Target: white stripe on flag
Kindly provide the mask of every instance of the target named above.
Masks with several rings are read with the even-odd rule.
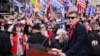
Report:
[[[63,0],[56,0],[63,6],[65,6],[65,4]]]
[[[78,11],[79,13],[83,13],[86,7],[86,3],[85,0],[77,0],[77,5]]]

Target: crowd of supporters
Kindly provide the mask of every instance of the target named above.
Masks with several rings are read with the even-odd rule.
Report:
[[[65,11],[65,21],[67,22],[62,23],[61,20],[62,16],[61,16],[62,14],[58,12],[57,11],[55,15],[53,18],[52,16],[50,20],[47,19],[46,15],[45,15],[42,17],[41,17],[36,13],[33,12],[35,15],[31,17],[26,16],[29,15],[23,12],[22,13],[14,12],[13,11],[12,15],[1,15],[0,18],[0,56],[11,56],[9,55],[17,56],[15,55],[21,56],[21,55],[25,56],[25,52],[29,47],[27,46],[32,45],[27,43],[39,43],[44,45],[45,47],[54,48],[62,49],[64,46],[68,44],[69,38],[70,37],[69,34],[70,27],[68,17],[67,18],[68,11]],[[87,16],[83,13],[80,14],[80,23],[84,25],[85,25],[88,35],[88,40],[87,40],[89,44],[90,48],[92,52],[90,53],[94,54],[98,54],[96,55],[100,56],[100,28],[100,7],[98,7],[97,6],[96,11],[93,15],[89,17]],[[45,44],[43,43],[45,39],[47,39]]]

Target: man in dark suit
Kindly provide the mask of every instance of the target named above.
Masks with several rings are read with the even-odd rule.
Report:
[[[85,26],[80,23],[79,24],[80,18],[79,19],[80,14],[79,16],[78,12],[74,11],[71,11],[68,16],[68,19],[66,20],[69,20],[69,23],[71,27],[70,28],[69,35],[70,37],[68,45],[67,45],[60,51],[61,50],[57,50],[59,56],[89,56],[89,51],[87,41],[87,32]]]
[[[40,44],[46,47],[48,46],[48,38],[41,34],[40,29],[40,27],[41,29],[40,24],[36,24],[32,27],[33,29],[32,30],[32,34],[29,38],[28,40],[29,46],[30,48],[34,48],[35,47],[31,45],[33,44]],[[38,46],[35,48],[41,48],[43,46]]]

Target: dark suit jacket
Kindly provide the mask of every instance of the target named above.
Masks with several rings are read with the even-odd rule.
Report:
[[[0,29],[0,54],[1,54],[4,56],[9,56],[10,52],[11,45],[10,40],[10,33],[6,31],[1,31]],[[2,55],[0,55],[0,56],[1,56]]]
[[[67,56],[89,56],[89,50],[87,42],[87,32],[85,26],[79,23],[78,24],[77,22],[76,27],[73,33],[72,37],[69,41],[68,45],[65,45],[67,46],[62,49],[63,51],[64,52],[65,52]]]

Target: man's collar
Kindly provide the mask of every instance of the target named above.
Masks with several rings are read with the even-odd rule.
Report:
[[[79,23],[77,22],[71,26],[71,29],[75,29],[77,24]]]

